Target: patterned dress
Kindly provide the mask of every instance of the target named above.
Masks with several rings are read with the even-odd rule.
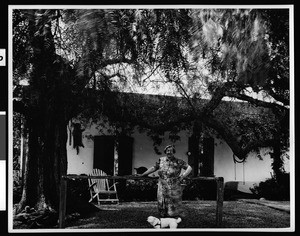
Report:
[[[158,169],[158,173],[159,177],[158,184],[157,196],[158,206],[160,217],[184,217],[184,213],[182,205],[182,198],[183,188],[179,176],[182,169],[186,169],[189,165],[184,161],[175,157],[171,158],[172,159],[165,157],[161,157],[157,163],[156,162],[155,168]]]

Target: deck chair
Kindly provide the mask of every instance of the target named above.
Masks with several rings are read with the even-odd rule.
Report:
[[[114,180],[108,179],[104,178],[106,179],[88,179],[89,185],[90,194],[91,198],[90,198],[89,202],[92,202],[96,198],[99,206],[101,202],[112,202],[119,203],[118,195],[117,193],[116,184]],[[88,176],[107,176],[107,174],[103,171],[99,169],[93,169],[92,173]]]

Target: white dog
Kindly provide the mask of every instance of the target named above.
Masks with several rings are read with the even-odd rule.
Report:
[[[168,228],[173,229],[177,228],[178,224],[179,223],[181,222],[181,218],[176,218],[178,219],[172,218],[161,218],[159,219],[153,216],[149,216],[147,219],[147,220],[153,227],[157,229],[161,228],[165,228],[170,227]]]

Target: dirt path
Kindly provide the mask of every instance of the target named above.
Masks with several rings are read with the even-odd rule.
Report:
[[[274,209],[284,211],[288,213],[290,212],[290,202],[288,201],[271,201],[265,200],[247,199],[242,199],[238,201],[241,201],[249,203],[262,205],[267,206]]]

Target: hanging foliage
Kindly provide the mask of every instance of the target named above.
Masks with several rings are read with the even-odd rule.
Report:
[[[82,147],[84,148],[84,146],[82,142],[82,133],[84,130],[85,129],[81,129],[81,124],[79,123],[73,123],[73,148],[76,149],[77,153],[78,156],[79,152],[79,148]]]

